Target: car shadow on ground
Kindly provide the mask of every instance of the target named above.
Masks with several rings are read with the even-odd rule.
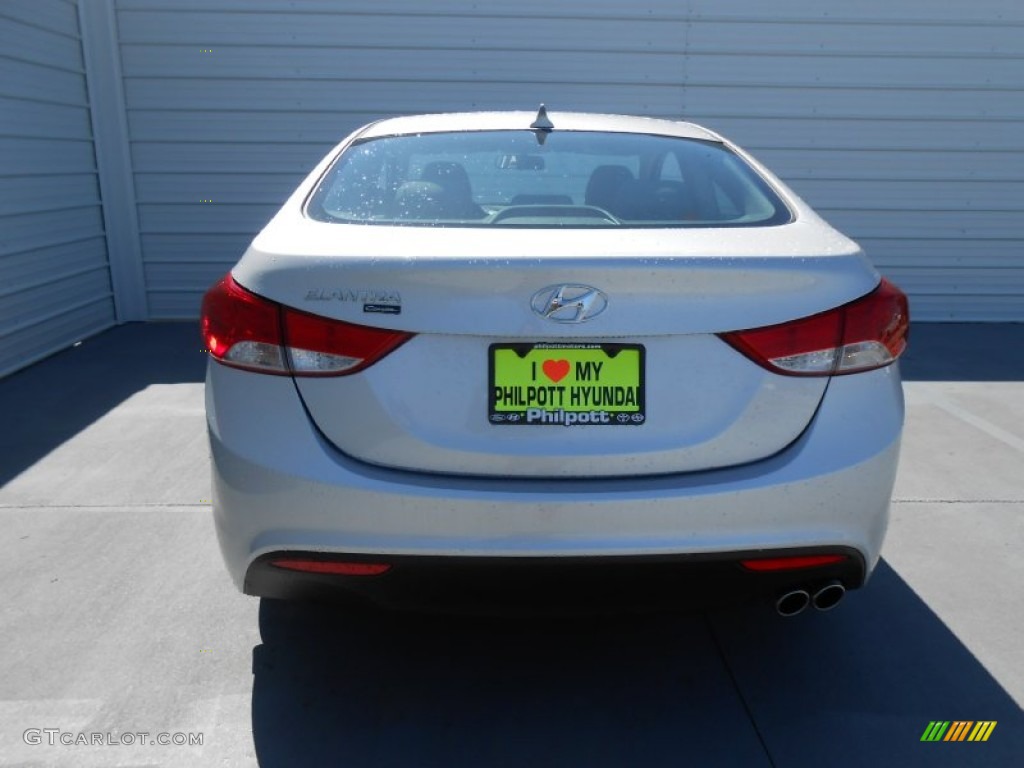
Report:
[[[256,752],[262,767],[311,764],[451,766],[626,766],[652,764],[775,766],[951,765],[1010,766],[1024,751],[1024,717],[1014,701],[906,583],[883,561],[870,584],[832,612],[782,619],[762,604],[700,614],[548,620],[489,620],[384,614],[327,606],[262,600],[260,615],[261,644],[253,652],[252,724]],[[999,723],[986,743],[921,743],[921,736],[931,720],[995,720]]]
[[[36,364],[0,380],[0,398],[3,428],[0,432],[0,487],[112,410],[137,392],[157,383],[198,383],[204,380],[207,356],[201,350],[202,342],[197,322],[181,323],[126,324],[87,339]]]

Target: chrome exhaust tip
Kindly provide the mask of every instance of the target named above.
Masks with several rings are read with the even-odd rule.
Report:
[[[780,616],[787,617],[795,616],[805,610],[810,603],[811,599],[810,595],[805,589],[797,589],[782,594],[775,603],[775,609]]]
[[[815,608],[820,611],[826,611],[832,609],[841,602],[845,595],[846,590],[842,583],[838,581],[832,581],[815,591],[813,595],[812,602]]]

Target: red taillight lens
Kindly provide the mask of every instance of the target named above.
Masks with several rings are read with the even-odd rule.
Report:
[[[856,354],[866,354],[870,358],[873,347],[884,347],[885,351],[877,354],[889,357],[885,364],[898,358],[905,349],[909,330],[909,307],[906,295],[888,280],[882,279],[877,289],[867,296],[848,305],[845,312],[844,335],[844,345],[847,349],[845,359],[840,361],[839,372],[845,372],[849,369],[859,370]],[[857,348],[850,352],[850,347]]]
[[[742,566],[748,570],[760,572],[797,570],[835,564],[849,559],[844,555],[812,555],[808,556],[795,556],[768,558],[750,559],[740,561]]]
[[[272,561],[273,565],[283,569],[312,573],[354,576],[376,576],[388,572],[391,568],[390,564],[378,563],[367,563],[343,561],[332,561],[301,559],[277,559]]]
[[[351,324],[298,311],[265,299],[239,286],[228,274],[207,292],[203,300],[201,322],[206,347],[215,359],[229,366],[266,373],[305,376],[347,375],[361,370],[376,362],[410,338],[413,334]]]
[[[773,372],[796,376],[820,376],[848,374],[882,367],[895,361],[904,350],[909,326],[908,298],[895,286],[884,278],[873,292],[844,306],[816,315],[773,326],[723,334],[721,338],[755,362]]]
[[[201,325],[206,348],[215,359],[234,367],[274,374],[288,374],[283,352],[281,325],[279,306],[244,289],[227,274],[204,295],[201,312]]]

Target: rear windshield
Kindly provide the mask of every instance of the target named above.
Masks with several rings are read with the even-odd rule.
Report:
[[[358,141],[348,148],[327,172],[308,202],[307,214],[316,220],[374,225],[578,227],[731,227],[775,225],[791,221],[791,213],[769,186],[735,153],[715,142],[650,135],[556,130],[546,134],[523,131],[455,132],[397,136]]]

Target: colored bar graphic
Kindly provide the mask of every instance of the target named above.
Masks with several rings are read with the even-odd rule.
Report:
[[[945,741],[963,741],[967,734],[969,728],[973,725],[973,721],[954,721],[944,740]]]
[[[998,721],[979,721],[968,738],[968,741],[987,741],[993,730],[997,722]]]
[[[935,742],[939,741],[956,742],[970,741],[975,742],[988,741],[998,721],[930,721],[920,739],[923,742]]]
[[[920,740],[923,741],[940,741],[950,725],[949,721],[930,721],[925,731]]]

